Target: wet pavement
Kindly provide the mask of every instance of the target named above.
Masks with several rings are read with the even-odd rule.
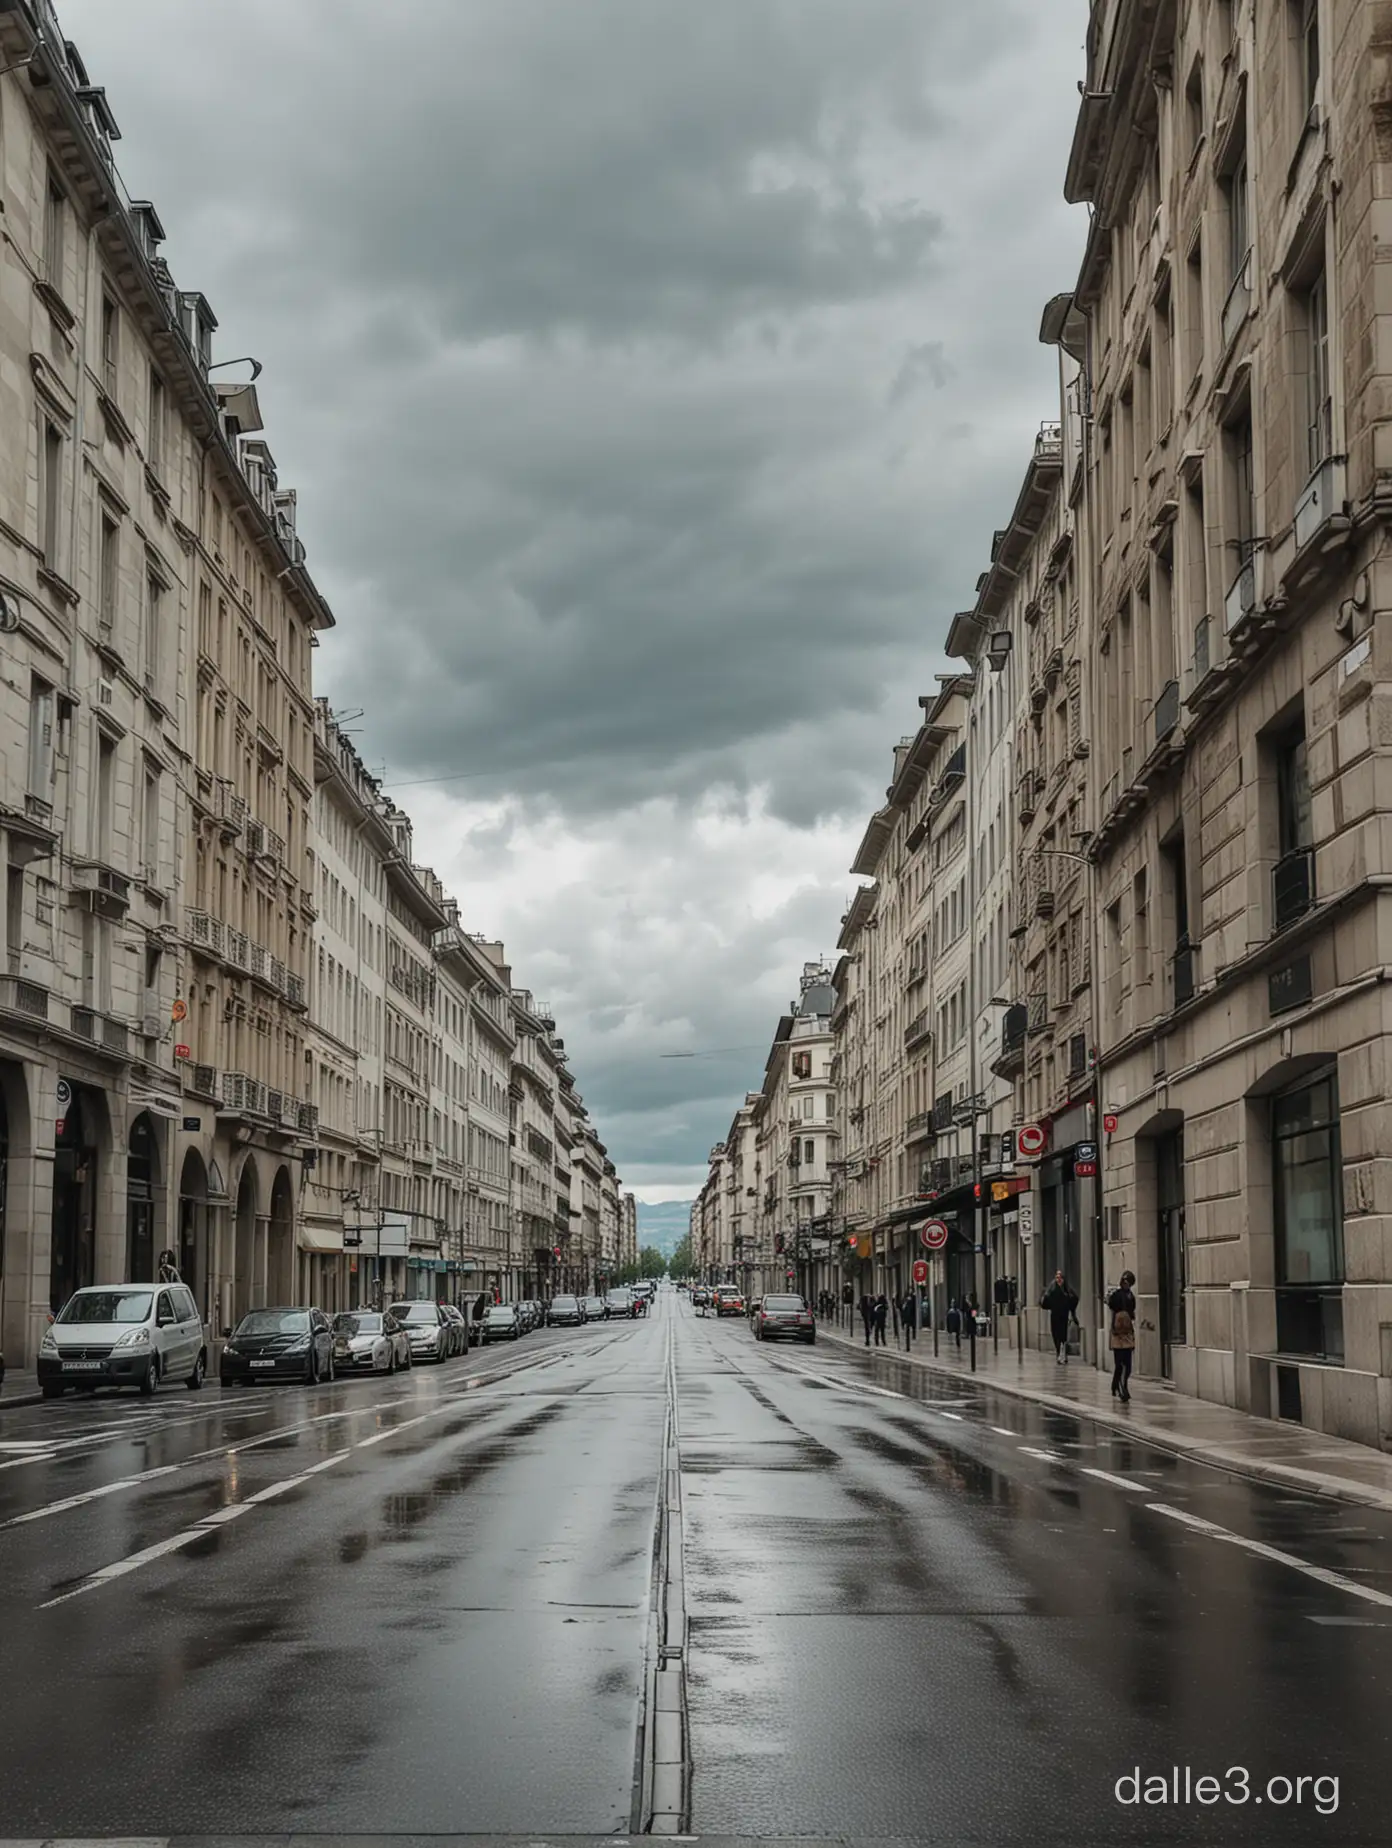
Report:
[[[689,1813],[655,1826],[713,1838],[901,1839],[940,1843],[1373,1843],[1392,1837],[1383,1785],[1392,1711],[1392,1516],[1248,1481],[1074,1415],[920,1369],[874,1367],[839,1344],[771,1349],[665,1292],[646,1321],[549,1332],[391,1381],[64,1401],[13,1410],[0,1423],[0,1838],[424,1835],[622,1837],[645,1823],[654,1761],[672,1760]],[[1166,1801],[1119,1805],[1114,1786],[1135,1771],[1167,1780]],[[1216,1804],[1197,1800],[1203,1776],[1220,1781]]]

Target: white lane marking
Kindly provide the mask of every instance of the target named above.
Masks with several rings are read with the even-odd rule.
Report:
[[[348,1458],[354,1452],[459,1409],[460,1398],[457,1394],[415,1418],[350,1445],[285,1480],[276,1482],[239,1502],[227,1505],[181,1532],[99,1570],[73,1588],[39,1605],[38,1609],[51,1609],[188,1545],[202,1535],[237,1518],[259,1504],[269,1502]],[[471,1379],[469,1385],[488,1384],[525,1369],[518,1367]],[[240,1447],[246,1449],[271,1441],[268,1436]],[[154,1473],[168,1473],[185,1465],[178,1465]]]
[[[1022,1453],[1039,1459],[1057,1463],[1067,1463],[1067,1459],[1055,1453],[1025,1445],[1017,1446]]]
[[[1361,1584],[1329,1569],[1312,1564],[1259,1541],[1253,1540],[1200,1517],[1162,1503],[1147,1503],[1148,1510],[1159,1513],[1211,1538],[1231,1544],[1257,1556],[1287,1566],[1325,1585],[1382,1606],[1392,1607],[1392,1595]]]
[[[1081,1473],[1103,1481],[1113,1486],[1139,1493],[1148,1493],[1152,1492],[1149,1486],[1095,1467],[1080,1466]]]
[[[30,1523],[83,1506],[122,1490],[140,1485],[153,1479],[177,1472],[181,1465],[166,1465],[135,1476],[120,1479],[85,1492],[79,1493],[10,1518],[0,1523],[0,1531]]]
[[[1013,1438],[1018,1435],[1014,1430],[993,1425],[988,1428],[997,1434]]]
[[[343,1449],[295,1476],[273,1484],[241,1502],[228,1505],[190,1527],[96,1571],[70,1590],[41,1604],[40,1609],[53,1608],[97,1587],[127,1575],[145,1565],[181,1549],[211,1531],[241,1517],[255,1505],[268,1501],[301,1485],[311,1477],[344,1460],[350,1452]]]
[[[7,1453],[14,1453],[19,1455],[39,1451],[48,1451],[53,1447],[50,1439],[38,1440],[12,1441],[0,1442],[0,1452]]]
[[[942,1410],[936,1405],[928,1404],[924,1408],[938,1416],[958,1422],[964,1422],[963,1415],[954,1412]]]
[[[769,1363],[777,1369],[792,1372],[840,1390],[856,1394],[867,1392],[874,1395],[903,1400],[907,1395],[863,1382],[824,1375],[782,1360]]]

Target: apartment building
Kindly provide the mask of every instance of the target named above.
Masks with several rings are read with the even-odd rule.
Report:
[[[514,1043],[509,1085],[510,1119],[510,1165],[517,1243],[523,1269],[524,1294],[548,1296],[556,1289],[571,1290],[579,1287],[569,1249],[572,1238],[568,1195],[563,1223],[557,1220],[555,1169],[556,1165],[554,1063],[549,1055],[549,1036],[555,1024],[547,1009],[526,990],[513,989],[510,998]]]
[[[376,1269],[384,1132],[387,983],[387,867],[396,850],[379,789],[323,697],[315,700],[313,852],[316,872],[315,909],[309,974],[308,1091],[317,1113],[317,1151],[306,1168],[297,1239],[304,1256],[298,1294],[330,1311],[366,1301]]]
[[[514,1217],[509,1164],[512,1066],[515,1044],[511,997],[511,971],[501,942],[460,931],[458,950],[469,958],[475,977],[470,996],[467,1249],[479,1257],[486,1286],[506,1297],[522,1297],[525,1266]]]
[[[1382,1003],[1386,805],[1383,795],[1386,576],[1387,364],[1376,258],[1387,237],[1387,178],[1378,92],[1380,9],[1346,0],[1252,6],[1211,1],[1154,30],[1150,7],[1094,5],[1089,29],[1087,86],[1068,167],[1067,196],[1091,203],[1092,230],[1071,305],[1084,322],[1093,435],[1087,459],[1087,582],[1096,666],[1093,853],[1099,918],[1102,1103],[1115,1128],[1103,1147],[1107,1274],[1129,1265],[1140,1278],[1140,1365],[1203,1395],[1375,1444],[1392,1428],[1388,1250],[1388,1038]]]
[[[631,1191],[621,1191],[620,1202],[620,1263],[636,1263],[639,1255],[638,1206],[636,1195]]]

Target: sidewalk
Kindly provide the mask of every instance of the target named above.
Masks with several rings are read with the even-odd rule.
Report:
[[[6,1372],[0,1392],[0,1414],[12,1408],[41,1402],[42,1398],[36,1372],[13,1369]]]
[[[869,1350],[877,1377],[896,1365],[968,1382],[1104,1425],[1200,1462],[1299,1491],[1392,1511],[1392,1455],[1296,1425],[1263,1419],[1176,1391],[1167,1381],[1138,1376],[1131,1381],[1132,1403],[1124,1407],[1110,1396],[1110,1375],[1073,1358],[1065,1369],[1051,1355],[1028,1349],[1019,1356],[1002,1328],[999,1351],[994,1353],[990,1337],[977,1340],[977,1369],[973,1375],[966,1340],[958,1351],[954,1339],[940,1334],[940,1355],[933,1357],[931,1331],[919,1336],[906,1356],[901,1332],[898,1346]],[[818,1336],[865,1353],[863,1339],[823,1320]]]

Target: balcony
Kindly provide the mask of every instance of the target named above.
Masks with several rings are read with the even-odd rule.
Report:
[[[267,1086],[245,1074],[230,1072],[223,1077],[223,1098],[220,1108],[226,1114],[264,1116],[268,1115],[268,1093]]]
[[[225,934],[225,953],[227,961],[235,968],[245,971],[249,968],[250,950],[249,940],[245,934],[228,928]]]
[[[246,823],[249,811],[247,801],[236,793],[230,780],[220,780],[217,793],[217,812],[220,829],[225,839],[231,840],[241,833]]]
[[[204,911],[192,910],[186,913],[186,923],[188,939],[196,952],[200,952],[212,958],[222,958],[225,946],[225,934],[223,924]]]
[[[217,1069],[207,1065],[195,1065],[189,1068],[189,1087],[194,1093],[216,1100],[219,1093]]]
[[[1295,922],[1311,908],[1315,896],[1313,858],[1313,849],[1297,848],[1285,854],[1275,865],[1272,876],[1274,931],[1280,932]]]
[[[116,869],[102,862],[88,860],[73,863],[72,880],[74,895],[98,915],[110,919],[122,919],[128,910],[131,879]]]
[[[1000,1050],[991,1067],[994,1074],[1002,1078],[1011,1078],[1023,1071],[1029,1012],[1027,1005],[1019,1002],[1006,1011],[1002,1029]]]
[[[1257,602],[1256,571],[1255,554],[1250,554],[1241,566],[1226,595],[1224,609],[1226,630],[1230,635],[1255,611]]]
[[[1250,314],[1252,300],[1251,277],[1252,259],[1249,250],[1232,282],[1222,310],[1221,328],[1222,346],[1225,352]]]
[[[0,1010],[20,1015],[31,1021],[47,1022],[49,1015],[49,990],[38,983],[11,975],[0,978]]]
[[[285,979],[285,994],[289,1005],[297,1009],[303,1009],[307,1006],[305,982],[303,976],[287,971]]]
[[[904,1044],[906,1051],[931,1040],[931,1010],[926,1010],[919,1013],[904,1029]]]
[[[910,1144],[934,1138],[937,1133],[933,1121],[932,1111],[921,1111],[910,1116],[906,1125],[905,1140]]]

